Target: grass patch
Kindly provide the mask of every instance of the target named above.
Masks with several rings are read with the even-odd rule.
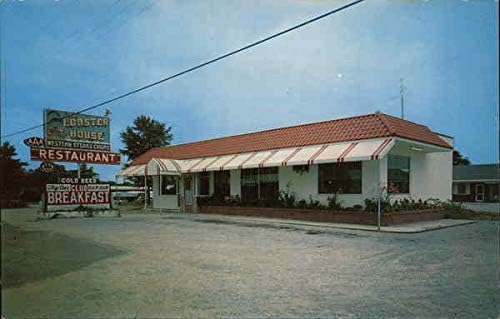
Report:
[[[500,213],[490,212],[479,212],[468,210],[459,210],[455,211],[447,212],[444,214],[444,218],[451,219],[456,219],[477,220],[500,220]]]

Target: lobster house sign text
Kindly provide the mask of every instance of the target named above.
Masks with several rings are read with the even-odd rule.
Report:
[[[110,151],[110,121],[108,117],[98,116],[51,109],[44,109],[44,128],[45,142],[47,147],[93,150],[104,151]]]

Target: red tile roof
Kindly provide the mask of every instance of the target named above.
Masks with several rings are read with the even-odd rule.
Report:
[[[152,158],[188,159],[264,150],[349,141],[392,136],[399,137],[447,148],[452,148],[449,144],[425,126],[378,112],[372,114],[287,127],[273,129],[257,132],[212,139],[197,142],[154,148],[137,157],[130,165],[136,165],[145,164]]]

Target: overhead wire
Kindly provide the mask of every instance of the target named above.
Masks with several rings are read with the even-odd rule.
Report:
[[[305,26],[339,12],[365,1],[366,0],[357,0],[347,4],[310,19],[264,38],[251,43],[238,49],[232,51],[179,72],[159,80],[133,90],[82,109],[67,116],[68,117],[86,112],[124,98],[137,93],[158,85],[165,82],[209,65],[221,60],[229,57],[273,39]],[[4,138],[22,134],[42,127],[47,123],[42,123],[37,125],[8,134],[1,136]]]

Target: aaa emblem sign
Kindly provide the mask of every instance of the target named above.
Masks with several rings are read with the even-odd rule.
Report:
[[[55,167],[53,163],[51,162],[42,162],[39,167],[39,169],[43,172],[49,172],[53,171]]]
[[[39,147],[43,147],[45,143],[43,138],[37,137],[31,137],[24,140],[24,144],[30,147],[39,148]]]

